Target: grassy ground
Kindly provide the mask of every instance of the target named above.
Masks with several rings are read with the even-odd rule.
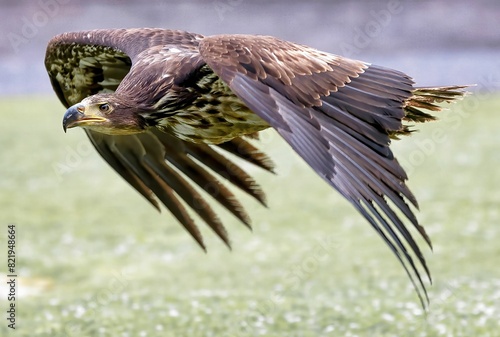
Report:
[[[368,336],[500,336],[500,171],[500,98],[478,95],[469,98],[443,114],[440,122],[423,126],[420,132],[395,144],[394,151],[410,175],[410,185],[420,202],[419,219],[426,227],[434,243],[434,252],[424,249],[433,274],[434,285],[429,287],[431,306],[426,316],[402,268],[366,222],[336,193],[325,184],[272,133],[265,134],[264,143],[278,163],[278,177],[251,169],[268,193],[270,209],[265,209],[249,198],[243,199],[253,215],[254,231],[250,232],[229,215],[222,216],[231,233],[234,248],[231,253],[209,231],[203,228],[210,252],[205,255],[167,212],[159,214],[113,172],[91,148],[81,130],[62,133],[61,122],[63,110],[55,98],[18,97],[0,101],[1,119],[0,181],[3,228],[0,237],[5,242],[8,223],[16,223],[19,284],[18,312],[16,336]],[[5,313],[7,290],[2,281],[1,311]],[[11,333],[2,318],[0,334]],[[0,272],[7,273],[3,261]]]

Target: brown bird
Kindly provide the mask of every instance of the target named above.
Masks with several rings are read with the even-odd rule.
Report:
[[[439,111],[437,103],[453,101],[463,96],[465,86],[417,88],[410,77],[401,72],[332,54],[269,36],[243,35],[219,35],[206,37],[182,31],[159,29],[114,29],[66,33],[54,37],[48,44],[45,63],[52,85],[59,98],[68,109],[63,118],[63,128],[83,127],[93,145],[109,164],[152,204],[160,210],[156,197],[165,205],[204,249],[202,236],[186,208],[192,208],[228,246],[228,235],[219,218],[193,185],[198,185],[248,226],[251,220],[243,207],[215,173],[265,204],[264,193],[251,176],[223,154],[225,150],[269,171],[273,171],[273,165],[266,155],[245,139],[254,137],[256,132],[273,127],[320,176],[352,203],[383,239],[404,267],[423,305],[428,301],[427,292],[414,258],[419,261],[430,281],[430,273],[420,249],[401,218],[387,202],[388,199],[419,232],[430,246],[431,242],[407,202],[418,208],[417,201],[405,183],[407,176],[389,148],[391,138],[412,133],[409,124],[434,120],[433,116],[422,110]]]

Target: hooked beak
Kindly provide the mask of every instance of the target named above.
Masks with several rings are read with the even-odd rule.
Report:
[[[92,115],[85,115],[85,106],[79,103],[72,106],[68,109],[64,115],[63,120],[63,129],[65,133],[67,129],[79,126],[83,126],[103,122],[108,120],[100,116]]]

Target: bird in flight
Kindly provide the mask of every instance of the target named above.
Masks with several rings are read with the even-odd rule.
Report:
[[[313,170],[352,204],[379,234],[404,267],[423,305],[429,301],[421,270],[431,279],[425,258],[405,223],[411,223],[431,247],[431,242],[409,205],[418,208],[417,200],[405,183],[407,176],[389,148],[391,140],[412,133],[411,124],[435,120],[431,113],[442,109],[437,103],[453,101],[465,95],[464,86],[415,87],[412,79],[402,72],[347,58],[269,36],[247,35],[226,35],[204,36],[183,31],[145,28],[141,29],[107,29],[65,33],[52,38],[47,47],[45,65],[55,92],[67,110],[63,118],[63,129],[82,127],[98,152],[121,176],[158,209],[160,200],[205,250],[202,236],[188,210],[194,211],[229,246],[228,233],[199,188],[250,227],[250,217],[224,180],[265,204],[265,195],[253,178],[228,153],[235,155],[268,171],[273,171],[273,163],[250,139],[258,137],[258,132],[271,127],[311,166]]]

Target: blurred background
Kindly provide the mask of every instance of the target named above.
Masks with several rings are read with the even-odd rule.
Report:
[[[6,224],[16,224],[18,233],[18,328],[15,336],[269,336],[412,336],[497,337],[500,330],[500,170],[500,0],[411,1],[407,0],[348,1],[238,0],[175,1],[89,0],[0,0],[0,207],[2,211],[1,248],[6,237]],[[433,240],[433,253],[418,239],[435,281],[428,287],[431,307],[425,315],[399,262],[357,212],[308,168],[272,130],[264,132],[259,143],[277,164],[277,176],[251,167],[247,169],[265,189],[269,202],[269,209],[235,191],[253,218],[253,234],[227,213],[220,212],[234,245],[230,253],[206,226],[200,226],[210,252],[205,255],[165,209],[160,215],[101,160],[80,129],[64,134],[60,126],[64,109],[51,89],[43,62],[47,43],[53,35],[68,31],[121,27],[159,27],[186,30],[206,35],[226,33],[269,34],[326,51],[404,71],[422,85],[476,84],[471,95],[440,114],[438,122],[420,126],[420,131],[391,146],[410,178],[408,183],[421,205],[417,216]],[[0,312],[5,310],[6,283],[0,283]],[[12,331],[0,323],[0,337]]]
[[[53,35],[67,31],[102,28],[137,27],[159,27],[186,30],[206,35],[228,33],[266,34],[305,44],[330,52],[402,70],[410,74],[421,84],[475,83],[498,87],[498,74],[500,70],[500,30],[499,26],[500,2],[493,0],[482,0],[471,2],[465,0],[435,1],[388,0],[352,1],[311,1],[246,0],[168,1],[96,0],[83,1],[71,0],[20,0],[16,1],[2,0],[0,4],[1,19],[0,26],[0,94],[49,93],[51,89],[42,64],[46,43]]]

